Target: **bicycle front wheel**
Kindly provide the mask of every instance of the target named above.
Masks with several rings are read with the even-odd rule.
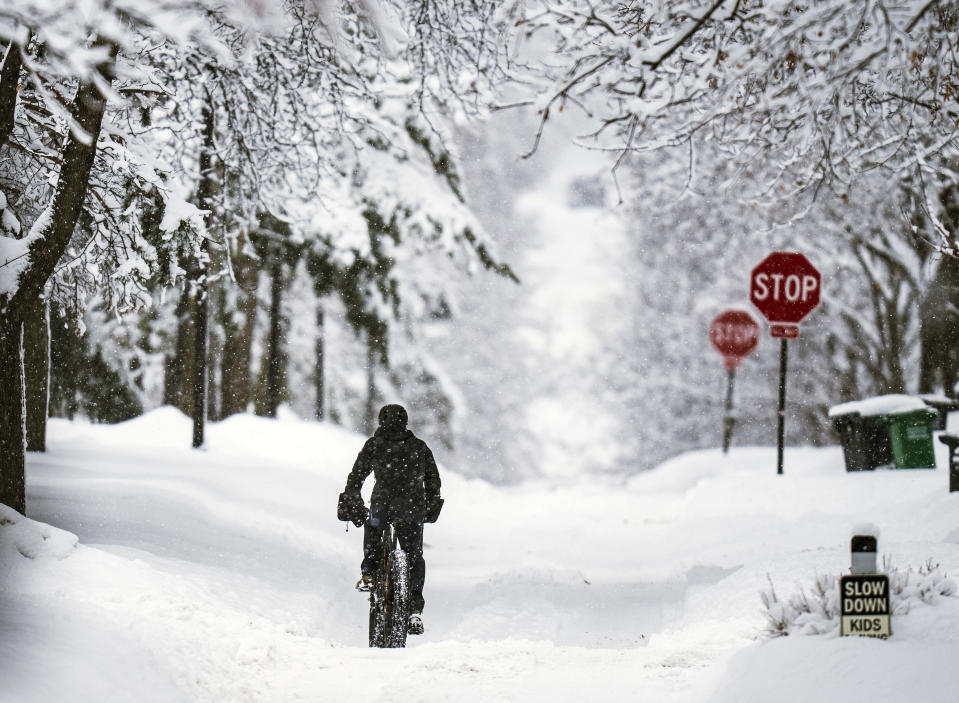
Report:
[[[386,642],[384,646],[394,648],[401,648],[405,647],[411,610],[408,561],[405,553],[401,549],[396,549],[391,553],[388,565],[388,577],[386,599],[387,623],[385,635]]]
[[[389,556],[393,548],[392,543],[392,536],[388,530],[384,530],[381,543],[381,556],[377,570],[374,576],[374,586],[370,593],[369,632],[369,646],[378,648],[387,647],[390,633],[389,610]]]
[[[375,589],[370,594],[369,629],[369,646],[377,648],[388,646],[385,644],[387,628],[387,623],[385,605],[385,598],[379,597]]]

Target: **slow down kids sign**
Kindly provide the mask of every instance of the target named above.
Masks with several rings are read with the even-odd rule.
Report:
[[[841,608],[841,635],[864,636],[885,639],[891,635],[889,585],[888,576],[884,574],[859,574],[842,576],[840,583]]]

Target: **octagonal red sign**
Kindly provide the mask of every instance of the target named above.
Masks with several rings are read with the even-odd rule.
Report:
[[[752,272],[750,284],[750,300],[769,322],[796,325],[820,304],[821,277],[819,272],[801,253],[783,252],[775,252],[767,256]]]
[[[760,334],[760,327],[751,314],[744,310],[731,309],[725,311],[715,318],[709,327],[709,337],[712,344],[723,356],[727,368],[734,368],[738,366],[742,358],[750,354],[757,346]]]

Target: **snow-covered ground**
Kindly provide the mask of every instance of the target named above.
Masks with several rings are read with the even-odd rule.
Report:
[[[931,560],[959,575],[959,494],[948,495],[946,470],[844,473],[840,449],[787,449],[784,476],[776,476],[774,448],[745,448],[687,453],[624,483],[588,478],[501,488],[442,470],[446,506],[440,522],[427,528],[426,634],[401,651],[366,648],[366,600],[351,589],[358,575],[361,532],[335,521],[335,501],[363,438],[334,427],[284,417],[279,422],[241,415],[210,427],[207,451],[187,450],[190,420],[166,407],[117,427],[51,421],[49,452],[28,458],[28,519],[0,507],[0,701],[22,703],[57,701],[574,701],[597,699],[739,703],[750,701],[954,701],[959,690],[959,597],[936,597],[893,619],[894,636],[888,641],[842,638],[833,634],[766,639],[759,595],[770,579],[784,598],[819,575],[846,572],[852,526],[868,521],[881,528],[880,551],[900,567],[919,567]]]

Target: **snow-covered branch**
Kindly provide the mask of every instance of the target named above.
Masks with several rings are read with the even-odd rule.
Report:
[[[544,127],[556,102],[579,104],[594,127],[585,141],[600,148],[636,152],[681,143],[703,133],[725,158],[767,169],[767,183],[810,191],[823,183],[846,183],[875,168],[897,177],[923,161],[953,153],[959,107],[957,36],[959,3],[947,2],[867,0],[855,3],[833,1],[735,2],[728,0],[665,0],[659,3],[631,4],[562,0],[529,4],[520,22],[527,33],[546,43],[554,56],[531,69],[529,80],[539,81],[539,100],[535,103]]]

